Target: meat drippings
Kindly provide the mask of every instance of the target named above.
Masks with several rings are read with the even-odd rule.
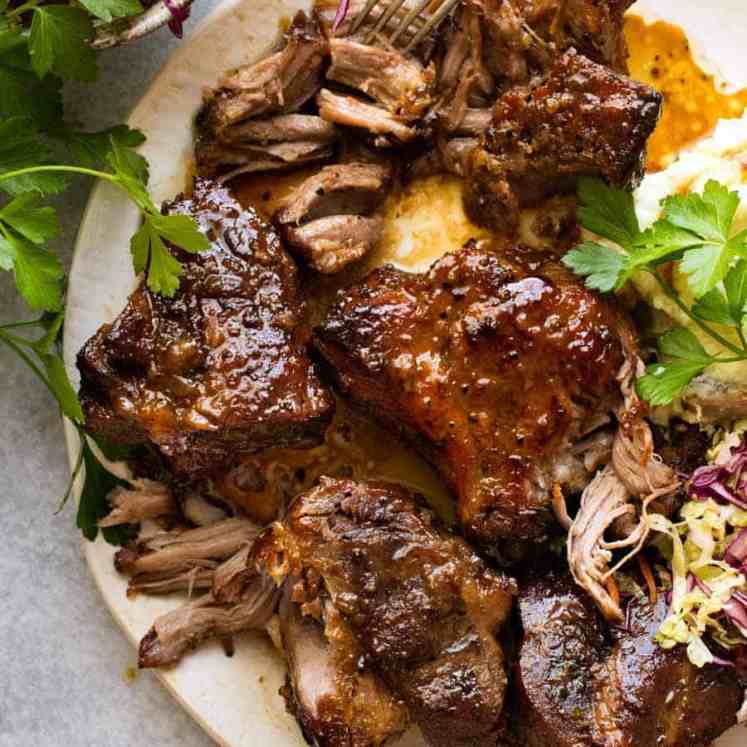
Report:
[[[654,87],[663,94],[665,101],[662,117],[654,134],[648,142],[647,171],[660,171],[671,163],[679,151],[710,132],[720,119],[740,117],[747,106],[747,89],[728,95],[722,91],[713,76],[703,71],[694,59],[688,39],[681,28],[662,21],[647,25],[639,16],[631,15],[626,18],[624,30],[630,53],[629,64],[631,77]]]

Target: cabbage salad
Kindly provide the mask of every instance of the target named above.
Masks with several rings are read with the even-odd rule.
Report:
[[[657,642],[667,650],[679,644],[686,645],[689,659],[697,667],[711,663],[732,666],[733,662],[726,657],[730,651],[747,643],[747,421],[743,421],[734,431],[720,436],[709,454],[709,465],[696,469],[687,484],[689,498],[680,511],[680,521],[673,522],[657,513],[647,516],[650,528],[669,537],[661,548],[670,561],[672,577],[670,612],[657,634]]]

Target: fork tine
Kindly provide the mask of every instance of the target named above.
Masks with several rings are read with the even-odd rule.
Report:
[[[394,44],[401,35],[403,33],[407,30],[416,17],[418,17],[427,7],[433,0],[421,0],[418,4],[413,7],[405,16],[389,38],[390,43]]]
[[[406,0],[393,0],[390,4],[380,16],[373,29],[370,30],[364,39],[364,43],[370,43],[378,32],[385,28],[387,24],[392,17],[402,6]]]
[[[439,24],[461,0],[446,0],[439,8],[438,10],[417,33],[404,49],[404,53],[408,52],[423,40],[430,30]]]
[[[362,11],[358,15],[353,23],[349,33],[355,33],[361,25],[371,12],[374,7],[380,0],[367,0],[366,4]]]

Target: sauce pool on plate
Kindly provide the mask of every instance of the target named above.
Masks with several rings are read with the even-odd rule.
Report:
[[[662,21],[646,24],[639,16],[629,15],[625,22],[625,36],[630,52],[629,65],[631,76],[656,88],[664,95],[664,107],[662,117],[656,131],[648,144],[647,171],[660,171],[671,163],[680,150],[710,133],[720,119],[741,117],[747,106],[747,89],[731,95],[724,93],[714,77],[703,71],[694,59],[688,39],[681,28]]]

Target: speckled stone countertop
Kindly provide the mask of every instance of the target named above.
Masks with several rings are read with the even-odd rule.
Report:
[[[144,672],[131,679],[126,674],[136,663],[135,652],[114,622],[95,589],[83,559],[72,505],[55,517],[54,512],[69,476],[62,426],[52,399],[21,363],[3,348],[0,352],[0,422],[3,431],[0,440],[0,582],[5,598],[0,616],[0,747],[207,747],[213,743],[170,697],[151,673]],[[93,130],[123,122],[177,42],[166,29],[133,46],[100,53],[100,76],[94,85],[70,86],[66,91],[67,119]],[[74,239],[91,184],[81,180],[57,202],[65,232],[56,245],[59,253],[69,265]],[[29,317],[7,273],[0,273],[0,322]],[[217,1],[200,0],[184,30],[188,34]]]

